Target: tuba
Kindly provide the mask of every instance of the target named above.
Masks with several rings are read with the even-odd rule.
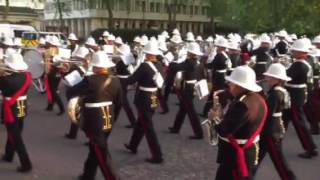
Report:
[[[222,117],[222,107],[219,101],[219,98],[218,93],[223,92],[221,91],[215,91],[213,95],[213,105],[212,109],[215,113],[215,116],[211,119],[207,119],[200,124],[204,125],[206,128],[208,137],[208,141],[210,145],[215,146],[218,144],[218,138],[219,140],[218,134],[215,129],[215,126],[221,121]]]
[[[84,119],[82,115],[82,98],[80,96],[76,96],[76,97],[70,99],[68,103],[68,113],[69,117],[72,122],[73,123],[79,125],[80,128],[84,127],[83,126],[84,121],[82,120]]]

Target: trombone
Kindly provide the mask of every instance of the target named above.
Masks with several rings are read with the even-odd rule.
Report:
[[[5,76],[11,75],[11,74],[19,72],[19,71],[9,68],[6,64],[2,63],[0,63],[0,77]]]

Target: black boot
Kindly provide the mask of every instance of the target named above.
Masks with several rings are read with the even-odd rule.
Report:
[[[45,110],[48,111],[52,111],[53,109],[53,103],[48,103],[48,104]]]

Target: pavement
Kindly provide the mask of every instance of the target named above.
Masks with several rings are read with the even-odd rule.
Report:
[[[167,115],[154,114],[154,123],[164,156],[164,163],[160,165],[154,165],[144,162],[144,159],[149,157],[150,153],[144,138],[140,145],[137,154],[133,155],[124,149],[123,143],[128,142],[132,133],[132,129],[127,129],[123,127],[129,123],[123,110],[115,125],[109,141],[109,149],[115,165],[119,171],[121,179],[126,180],[203,180],[214,179],[218,164],[216,163],[217,147],[211,146],[205,140],[189,140],[188,136],[193,134],[187,117],[185,121],[180,133],[175,135],[169,134],[167,128],[172,125],[178,108],[176,96],[172,94],[169,101],[170,111]],[[34,168],[31,173],[23,174],[16,173],[16,168],[19,164],[17,156],[13,163],[7,163],[0,161],[0,180],[74,180],[82,172],[83,164],[87,156],[88,148],[83,144],[88,141],[81,131],[76,140],[65,139],[64,135],[69,129],[70,123],[66,113],[62,116],[55,116],[58,111],[56,106],[53,112],[44,111],[46,104],[46,96],[38,93],[32,87],[29,92],[29,114],[25,121],[25,128],[23,134],[24,140],[33,163]],[[319,172],[320,162],[319,157],[309,160],[298,158],[297,154],[303,151],[299,141],[295,132],[291,124],[285,138],[283,149],[288,162],[294,171],[299,180],[320,180],[320,175],[316,172]],[[268,155],[264,160],[257,174],[256,180],[278,180],[280,179]],[[6,131],[4,127],[0,125],[0,153],[3,154],[6,138]],[[200,101],[196,100],[196,110],[201,113],[205,100]],[[320,142],[319,136],[313,136],[319,148]],[[102,180],[103,178],[99,170],[96,180]],[[129,96],[132,103],[133,92],[129,92]],[[64,92],[60,94],[64,99]]]

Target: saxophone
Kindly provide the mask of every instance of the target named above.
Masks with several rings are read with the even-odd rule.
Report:
[[[222,91],[215,91],[213,95],[213,104],[212,111],[215,112],[215,116],[210,119],[207,119],[201,123],[201,124],[205,126],[207,131],[208,139],[210,145],[215,146],[218,144],[218,138],[219,140],[218,134],[215,129],[215,126],[221,121],[222,117],[222,107],[219,101],[219,98],[218,93]]]

